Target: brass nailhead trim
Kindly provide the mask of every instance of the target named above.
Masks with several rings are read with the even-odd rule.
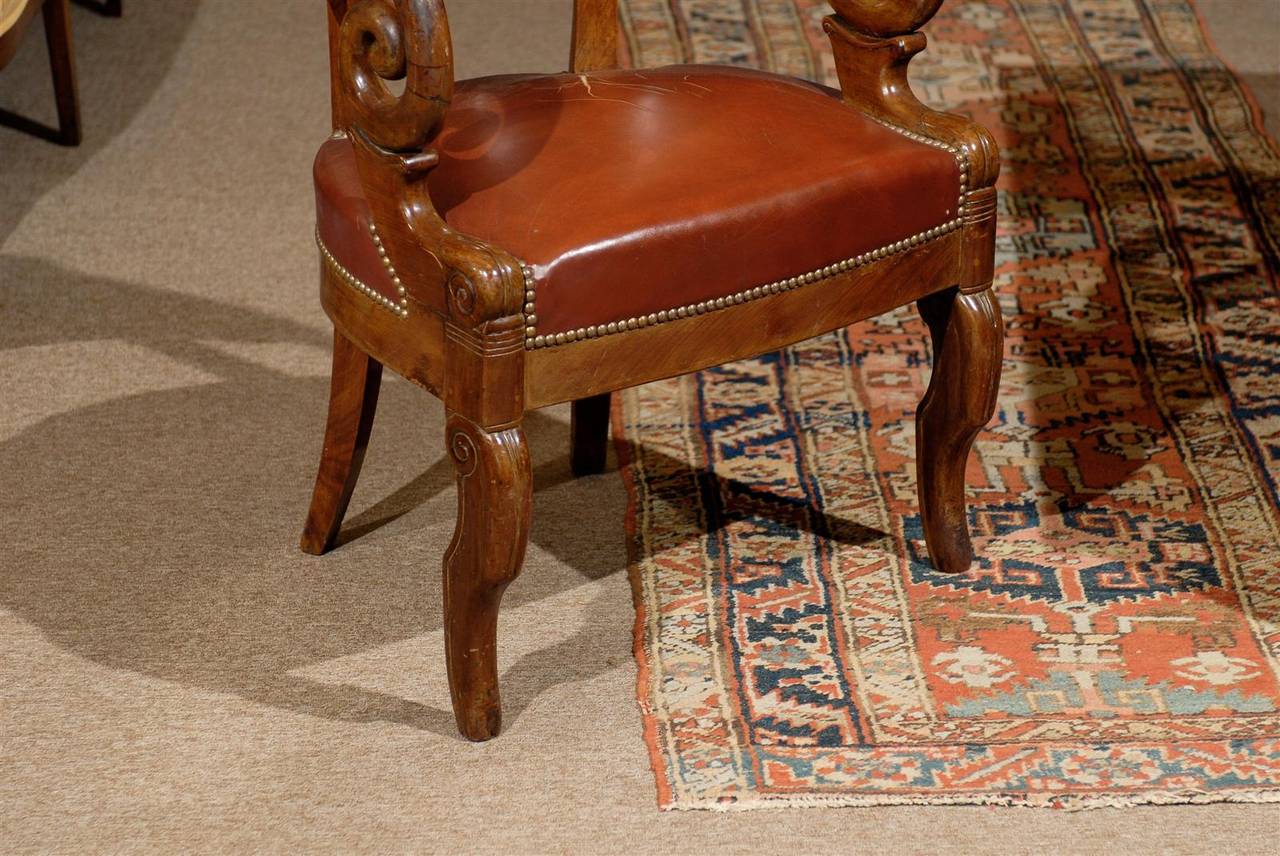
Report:
[[[952,220],[899,241],[809,272],[726,296],[631,318],[552,334],[536,334],[534,271],[526,264],[522,269],[525,282],[525,348],[532,349],[554,346],[641,328],[721,309],[810,284],[907,250],[955,230],[961,226],[970,175],[970,166],[967,154],[963,149],[900,127],[870,115],[873,121],[914,141],[950,152],[956,159],[960,175],[960,185],[956,216]]]
[[[902,252],[956,230],[963,222],[958,218],[888,245],[810,272],[729,295],[654,313],[552,334],[536,334],[534,325],[526,315],[526,348],[535,349],[595,338],[663,323],[709,312],[744,303],[770,295],[790,291]]]
[[[945,142],[914,132],[873,116],[868,116],[871,120],[916,142],[928,145],[949,152],[956,158],[960,171],[961,183],[960,194],[962,199],[968,189],[970,167],[967,154],[963,149]]]
[[[372,299],[380,306],[387,309],[400,317],[407,317],[409,313],[406,290],[387,254],[375,226],[371,221],[369,228],[372,239],[384,266],[397,290],[399,300],[393,300],[365,284],[347,269],[334,257],[321,238],[318,227],[315,234],[316,241],[324,259],[333,272],[349,285]]]
[[[523,312],[525,325],[525,346],[529,348],[529,343],[535,338],[537,317],[535,311],[534,273],[531,267],[526,264],[521,264],[521,271],[525,287]]]
[[[960,188],[957,217],[962,215],[969,186],[970,172],[970,164],[967,152],[961,148],[939,140],[909,130],[869,114],[867,118],[916,142],[934,147],[951,153],[956,160],[960,176]]]

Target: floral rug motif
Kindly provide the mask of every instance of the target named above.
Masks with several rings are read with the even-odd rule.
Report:
[[[1068,807],[1226,801],[1280,801],[1280,207],[1280,158],[1253,101],[1209,45],[1193,6],[1181,0],[952,0],[927,29],[931,46],[912,66],[921,98],[977,118],[995,131],[1003,149],[997,286],[1008,328],[1000,406],[968,469],[977,564],[965,575],[939,575],[926,560],[915,498],[913,412],[928,382],[930,358],[924,327],[910,308],[767,356],[627,391],[618,413],[637,605],[638,692],[662,807],[727,809],[790,804],[994,803]],[[818,0],[623,0],[627,58],[636,67],[683,61],[740,63],[835,82]]]

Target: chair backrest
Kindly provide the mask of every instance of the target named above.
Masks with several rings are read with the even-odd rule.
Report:
[[[403,26],[378,27],[386,44],[395,44],[399,53],[406,43],[416,42],[418,46],[431,45],[430,54],[447,64],[448,90],[452,88],[452,49],[443,0],[327,0],[329,32],[331,91],[334,125],[339,127],[342,101],[340,70],[341,63],[339,30],[348,13],[360,13],[362,18],[384,24],[398,19]],[[572,39],[569,62],[570,71],[585,72],[617,67],[617,0],[574,0]],[[415,70],[409,67],[408,72],[412,76]],[[399,77],[406,72],[402,67]]]
[[[617,0],[574,0],[573,34],[569,68],[576,73],[610,68],[617,66]]]
[[[570,71],[587,71],[615,67],[617,62],[617,0],[574,0],[572,40],[570,55]],[[329,9],[331,33],[341,22],[349,7],[356,5],[359,0],[327,0]],[[4,8],[8,2],[20,8],[27,0],[0,0],[0,8]]]
[[[333,116],[334,127],[355,127],[370,140],[386,150],[404,152],[420,150],[440,129],[453,94],[452,47],[444,0],[327,0]],[[944,0],[827,0],[834,13],[831,26],[845,27],[859,39],[888,40],[914,33],[930,19]],[[569,67],[579,74],[617,66],[618,0],[573,0],[573,25]],[[403,93],[392,92],[386,82],[404,79]],[[907,64],[903,61],[894,66],[903,74]],[[847,58],[846,67],[859,64]],[[922,40],[912,53],[923,47]]]

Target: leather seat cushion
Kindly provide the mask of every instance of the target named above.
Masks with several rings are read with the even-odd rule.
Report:
[[[724,297],[818,269],[927,231],[956,218],[962,186],[960,166],[952,151],[910,138],[849,108],[829,89],[760,71],[705,65],[576,74],[490,77],[460,82],[437,144],[441,161],[429,176],[432,199],[449,226],[497,245],[519,257],[534,271],[534,328],[540,336],[615,322]],[[316,164],[320,236],[338,261],[379,292],[396,295],[372,246],[350,141],[333,138],[324,144]]]

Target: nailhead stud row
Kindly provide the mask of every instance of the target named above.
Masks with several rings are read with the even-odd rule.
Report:
[[[880,259],[913,247],[956,229],[961,225],[970,174],[970,166],[967,154],[963,149],[904,128],[875,117],[869,117],[878,123],[914,141],[950,152],[956,158],[960,176],[960,188],[956,219],[889,245],[811,272],[713,300],[600,325],[595,325],[553,334],[537,335],[536,328],[534,271],[528,266],[523,267],[525,286],[525,345],[530,349],[552,346],[636,329],[720,309],[796,288]]]
[[[526,348],[535,337],[537,318],[535,311],[534,271],[529,265],[522,265],[522,271],[525,287],[525,301],[523,309],[525,325]]]
[[[532,271],[525,268],[526,296],[526,348],[533,349],[558,345],[637,329],[721,309],[807,285],[902,252],[953,231],[961,225],[960,219],[956,219],[897,242],[807,273],[753,288],[745,291],[680,307],[609,323],[589,326],[552,334],[536,335],[536,318],[533,314],[534,293]]]
[[[370,220],[368,227],[372,239],[381,260],[389,275],[398,295],[398,301],[390,303],[390,307],[402,317],[408,316],[408,302],[406,290],[389,257],[374,223]],[[384,301],[388,300],[383,296]]]
[[[931,146],[951,153],[956,159],[960,174],[960,191],[961,205],[968,189],[970,166],[967,152],[960,148],[940,140],[935,139],[904,128],[871,115],[872,120],[883,126],[900,134],[915,142]]]
[[[383,250],[383,243],[374,229],[374,224],[369,223],[369,231],[374,237],[374,246],[378,247],[378,252],[399,294],[399,303],[366,285],[338,261],[320,239],[320,229],[316,229],[316,246],[320,248],[320,255],[324,257],[325,263],[347,284],[382,307],[393,312],[402,317],[408,316],[408,298],[404,292],[404,286],[387,256],[387,251]]]

